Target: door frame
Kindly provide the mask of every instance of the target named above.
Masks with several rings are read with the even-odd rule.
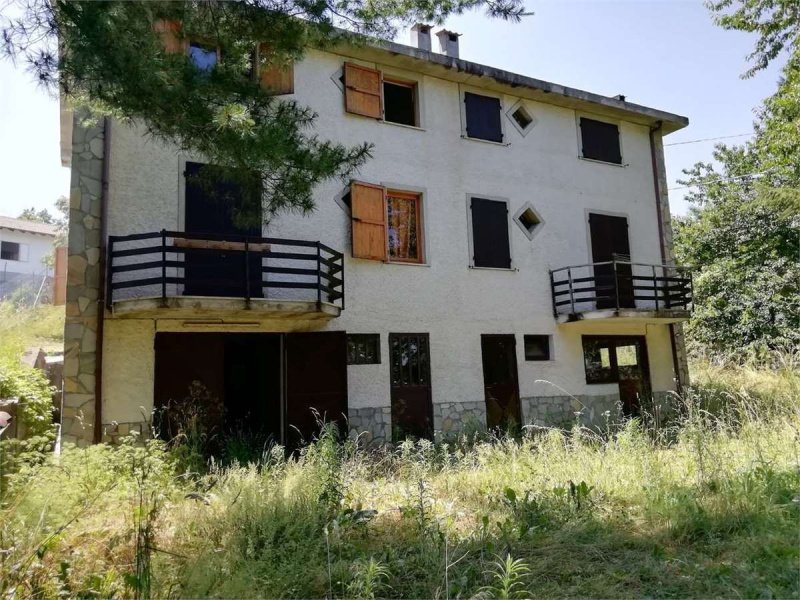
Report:
[[[591,217],[595,215],[605,217],[625,219],[626,226],[625,233],[627,240],[628,254],[630,265],[621,265],[627,272],[623,274],[632,279],[625,285],[625,295],[620,293],[621,289],[617,275],[618,271],[611,269],[614,280],[614,287],[617,291],[617,297],[613,300],[606,298],[601,299],[597,297],[597,281],[594,278],[595,297],[595,308],[599,310],[613,308],[635,308],[635,293],[633,275],[633,254],[631,245],[630,222],[630,217],[628,213],[598,210],[587,208],[585,212],[587,239],[587,247],[590,266],[597,262],[605,262],[596,260],[594,256]],[[596,278],[598,268],[603,269],[604,267],[591,266],[592,277]]]
[[[513,350],[513,372],[514,384],[516,393],[516,397],[514,410],[518,425],[522,427],[522,414],[519,384],[519,375],[516,334],[481,334],[481,360],[484,396],[484,404],[486,408],[486,420],[487,428],[490,428],[489,423],[488,398],[487,393],[486,376],[484,362],[484,340],[497,339],[511,339]]]
[[[584,346],[584,340],[595,341],[604,341],[613,340],[614,344],[614,352],[610,353],[610,360],[614,376],[614,380],[606,383],[616,383],[620,396],[620,401],[622,404],[622,394],[620,386],[620,374],[616,349],[620,346],[630,345],[631,343],[638,344],[641,350],[641,363],[639,366],[639,372],[641,373],[646,393],[652,394],[652,379],[650,371],[650,365],[648,347],[646,335],[626,334],[606,334],[602,335],[581,335],[581,342],[582,351],[585,353]]]

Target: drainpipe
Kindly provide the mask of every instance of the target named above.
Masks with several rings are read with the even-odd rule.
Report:
[[[656,206],[656,212],[658,228],[660,252],[662,264],[666,265],[671,258],[667,256],[666,240],[664,234],[664,226],[661,205],[661,197],[658,173],[658,164],[655,146],[655,132],[659,131],[662,126],[662,122],[658,121],[655,126],[650,127],[649,134],[654,190]],[[673,367],[679,393],[685,384],[682,380],[679,363],[678,352],[675,336],[674,324],[670,323],[668,326],[669,331],[673,363]]]
[[[98,264],[99,268],[97,311],[97,319],[95,361],[95,400],[94,423],[94,443],[102,443],[102,379],[103,357],[104,325],[106,305],[105,301],[106,277],[107,216],[111,135],[111,121],[110,117],[104,117],[103,126],[104,133],[103,148],[103,163],[101,183],[100,212],[100,248]]]

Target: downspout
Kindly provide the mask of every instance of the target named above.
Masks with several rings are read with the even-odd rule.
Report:
[[[658,178],[658,166],[655,147],[655,132],[661,129],[662,124],[659,120],[657,124],[649,129],[649,136],[651,156],[654,190],[656,205],[656,213],[658,226],[659,242],[661,259],[663,266],[667,264],[669,258],[666,251],[666,241],[664,235],[664,226],[661,205],[661,197]],[[677,346],[676,343],[674,326],[671,322],[668,326],[673,364],[673,368],[679,393],[681,392],[684,383],[681,379]]]
[[[106,275],[107,206],[108,202],[109,178],[111,138],[111,121],[110,117],[104,117],[103,124],[104,135],[103,146],[103,162],[101,182],[100,211],[100,243],[98,265],[99,265],[96,342],[95,355],[95,399],[94,422],[94,443],[102,443],[102,377],[103,359],[104,325],[106,305],[105,299]]]

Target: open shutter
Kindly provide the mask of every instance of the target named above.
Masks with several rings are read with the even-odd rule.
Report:
[[[179,36],[181,28],[181,23],[175,20],[159,19],[153,22],[153,30],[158,33],[162,40],[166,52],[171,54],[184,52],[184,45]]]
[[[354,258],[361,258],[375,260],[387,260],[385,191],[383,187],[357,182],[352,182],[351,189],[352,245]]]
[[[381,86],[382,80],[381,71],[371,69],[350,63],[345,63],[344,68],[345,102],[345,108],[348,112],[378,119],[382,118]]]
[[[275,65],[261,66],[259,72],[259,78],[261,85],[273,94],[277,95],[290,94],[294,93],[294,76],[293,63],[281,66]],[[269,46],[266,44],[261,44],[259,50],[259,55],[263,56],[269,53]]]

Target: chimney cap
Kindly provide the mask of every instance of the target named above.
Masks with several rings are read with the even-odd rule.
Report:
[[[445,29],[440,29],[436,34],[441,40],[446,36],[448,40],[454,42],[458,41],[458,39],[462,34],[452,31]]]
[[[623,94],[619,94],[613,97],[613,98],[620,101],[626,101],[626,96]]]
[[[433,25],[428,24],[420,22],[416,22],[411,28],[412,31],[418,31],[424,33],[429,33],[433,29]]]

